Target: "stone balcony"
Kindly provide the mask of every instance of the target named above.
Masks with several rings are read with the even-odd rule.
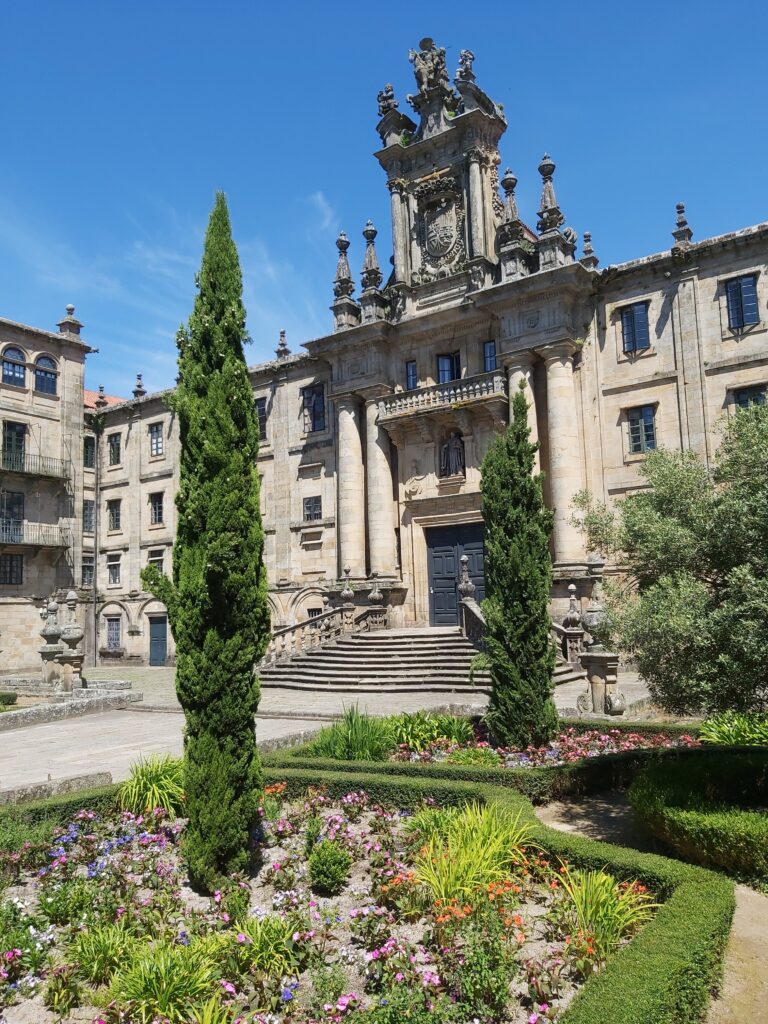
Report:
[[[503,410],[507,403],[507,380],[503,370],[497,370],[445,383],[393,394],[381,399],[379,406],[379,422],[384,425],[415,416],[467,408],[474,406],[499,404]]]
[[[70,461],[28,452],[3,449],[0,452],[0,466],[4,472],[39,477],[48,477],[58,479],[68,479],[71,474],[71,465]]]
[[[0,546],[16,546],[61,548],[68,547],[70,543],[68,532],[58,524],[40,523],[26,520],[0,519]]]

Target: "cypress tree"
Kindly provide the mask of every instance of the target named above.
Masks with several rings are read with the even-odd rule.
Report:
[[[189,823],[185,832],[184,849],[192,884],[210,892],[220,877],[248,867],[262,779],[256,744],[254,716],[261,696],[254,668],[266,647],[269,625],[257,467],[258,425],[243,349],[246,334],[241,272],[224,195],[219,193],[209,220],[193,313],[178,333],[179,365],[178,386],[170,401],[178,419],[181,446],[177,533],[173,553],[173,582],[151,567],[142,574],[144,585],[166,604],[177,648],[176,690],[185,715],[185,790]]]
[[[486,720],[496,740],[503,745],[521,747],[546,743],[556,731],[557,717],[552,695],[552,677],[556,655],[551,642],[549,604],[552,575],[549,541],[554,515],[544,506],[540,474],[534,475],[534,457],[539,445],[530,442],[526,398],[522,388],[513,398],[512,421],[505,433],[492,444],[482,464],[482,506],[485,525],[485,563],[486,597],[482,607],[486,620],[487,660],[493,682]]]

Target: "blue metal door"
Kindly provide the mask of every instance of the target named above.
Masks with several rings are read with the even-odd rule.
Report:
[[[165,665],[167,657],[167,618],[164,616],[154,616],[149,618],[150,626],[150,655],[149,662],[150,666],[161,666]]]
[[[483,523],[432,528],[426,531],[428,550],[429,596],[430,626],[454,626],[459,624],[458,598],[458,586],[462,555],[467,554],[469,575],[476,587],[475,599],[480,602],[484,597],[483,536]]]

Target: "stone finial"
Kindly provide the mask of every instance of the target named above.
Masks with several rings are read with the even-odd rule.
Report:
[[[553,182],[553,177],[556,166],[547,153],[545,153],[538,168],[543,181],[541,204],[537,226],[539,232],[557,231],[564,222],[564,217],[557,203]]]
[[[391,83],[387,83],[384,87],[378,94],[377,98],[378,106],[378,112],[380,117],[384,117],[387,113],[398,108],[398,102],[396,101],[393,87]]]
[[[137,399],[145,396],[147,392],[143,384],[143,375],[137,372],[135,385],[133,391],[133,396]]]
[[[685,212],[685,205],[682,203],[676,203],[676,226],[672,233],[675,243],[672,248],[672,252],[681,252],[690,248],[693,236],[693,232],[688,223]]]
[[[505,194],[503,220],[505,224],[515,223],[519,221],[519,214],[516,201],[515,190],[518,182],[517,178],[511,170],[507,167],[501,180],[501,186]]]
[[[287,344],[286,337],[286,329],[281,329],[279,333],[279,341],[278,346],[275,351],[278,359],[284,359],[290,356],[291,352]]]
[[[461,82],[474,82],[476,78],[473,69],[473,64],[475,57],[474,53],[467,49],[462,49],[459,54],[459,66],[456,73],[456,79]]]
[[[104,385],[99,385],[98,390],[98,395],[94,403],[96,408],[100,409],[104,408],[108,404],[105,396],[105,392]]]
[[[378,233],[370,219],[369,218],[362,233],[366,243],[366,247],[361,276],[361,284],[364,289],[380,287],[382,280],[382,276],[375,248],[375,239]]]
[[[583,237],[583,254],[580,260],[581,264],[589,269],[596,269],[599,263],[599,259],[594,252],[591,240],[591,233],[585,231]]]
[[[378,571],[374,570],[370,573],[370,578],[372,582],[372,587],[368,595],[368,601],[372,604],[380,604],[383,600],[383,595],[379,587],[378,577],[379,575]]]
[[[344,587],[340,594],[342,601],[346,604],[353,602],[354,598],[354,591],[351,586],[350,577],[351,570],[348,565],[343,568],[344,578]]]
[[[60,333],[79,336],[83,324],[74,316],[75,307],[72,303],[66,305],[66,316],[57,324]]]
[[[354,290],[354,283],[351,274],[347,253],[350,243],[345,233],[341,231],[335,243],[339,253],[334,284],[334,296],[337,298],[350,297]]]
[[[467,555],[463,554],[460,559],[461,565],[460,579],[457,588],[462,598],[473,598],[476,591],[476,588],[469,575],[468,564],[469,560]]]
[[[575,584],[571,583],[568,588],[569,594],[569,608],[563,619],[562,624],[565,628],[577,628],[581,626],[582,622],[582,615],[577,603],[576,594],[577,589]]]

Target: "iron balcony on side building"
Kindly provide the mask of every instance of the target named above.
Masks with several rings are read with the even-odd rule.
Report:
[[[29,452],[3,448],[0,452],[0,466],[4,472],[30,476],[47,477],[58,479],[68,479],[71,473],[71,465],[69,461]]]
[[[31,522],[27,520],[5,519],[0,519],[0,546],[18,546],[64,548],[69,546],[70,542],[68,532],[58,524]]]

